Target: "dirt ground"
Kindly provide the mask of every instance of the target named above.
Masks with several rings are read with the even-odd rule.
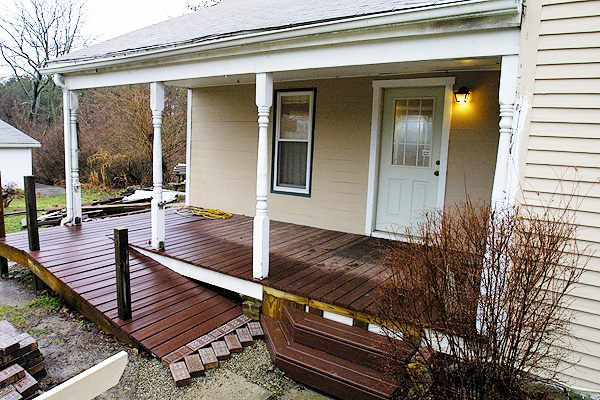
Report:
[[[264,399],[309,399],[320,400],[328,398],[289,379],[271,362],[264,341],[257,341],[241,353],[222,363],[218,369],[209,370],[205,377],[194,379],[191,385],[176,389],[167,369],[155,358],[145,355],[140,355],[101,330],[51,292],[44,292],[36,296],[32,287],[30,271],[12,263],[10,278],[0,280],[0,319],[7,319],[20,331],[30,333],[38,342],[47,364],[47,375],[40,380],[42,390],[46,391],[122,350],[128,352],[129,361],[123,376],[117,386],[97,398],[100,399],[206,399],[241,399],[253,400]]]

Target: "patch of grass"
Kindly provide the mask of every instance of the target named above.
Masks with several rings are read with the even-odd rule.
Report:
[[[47,335],[51,332],[50,331],[43,329],[33,329],[28,332],[31,336],[38,337]]]
[[[22,327],[28,322],[28,315],[18,308],[4,305],[0,305],[0,319],[5,319],[9,321],[13,326],[17,328]]]
[[[63,302],[62,298],[57,296],[42,295],[37,297],[29,303],[28,302],[27,307],[35,307],[39,306],[49,311],[57,311],[63,306]]]
[[[87,203],[104,198],[113,197],[119,194],[123,190],[115,189],[83,188],[82,191],[82,203]],[[66,206],[66,195],[61,196],[41,197],[36,198],[36,205],[39,210],[45,209],[62,208]],[[26,217],[23,213],[22,215],[7,216],[5,219],[6,233],[11,233],[20,231],[22,229],[21,224],[21,220]],[[7,213],[25,210],[25,201],[24,196],[20,194],[11,202],[10,206],[5,208],[4,212]]]

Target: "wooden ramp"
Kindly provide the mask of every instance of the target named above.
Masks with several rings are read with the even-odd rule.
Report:
[[[30,269],[50,287],[72,304],[89,319],[124,342],[145,349],[160,358],[235,318],[242,314],[242,309],[233,302],[192,280],[176,273],[162,265],[134,251],[130,251],[131,286],[133,315],[131,320],[123,321],[118,318],[117,311],[113,234],[113,228],[125,226],[131,231],[146,226],[150,215],[146,214],[142,217],[138,215],[87,222],[81,227],[59,227],[40,229],[40,251],[28,251],[27,232],[10,234],[4,239],[0,239],[0,254]]]

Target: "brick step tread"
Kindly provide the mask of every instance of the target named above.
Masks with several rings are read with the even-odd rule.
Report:
[[[376,333],[370,332],[363,329],[323,318],[317,315],[311,314],[298,309],[284,307],[282,320],[286,329],[297,343],[317,349],[347,360],[363,364],[371,368],[382,369],[384,365],[383,361],[387,356],[384,350],[388,338]],[[407,361],[414,353],[413,346],[399,339],[397,346],[402,349]]]
[[[398,387],[396,385],[386,380],[382,373],[373,369],[310,347],[294,342],[286,333],[280,321],[268,317],[262,316],[261,321],[270,353],[276,364],[290,377],[303,383],[338,397],[350,399],[389,399]]]

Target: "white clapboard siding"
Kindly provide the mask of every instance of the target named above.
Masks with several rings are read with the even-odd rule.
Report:
[[[0,148],[0,166],[2,185],[15,184],[17,188],[22,189],[24,188],[24,176],[32,175],[32,148]]]
[[[529,135],[522,183],[523,199],[534,209],[544,204],[557,204],[555,193],[566,193],[565,199],[571,199],[571,209],[576,204],[575,218],[580,225],[578,246],[587,249],[592,256],[587,258],[587,270],[582,274],[580,284],[571,293],[572,302],[570,306],[577,316],[576,321],[572,326],[572,361],[578,365],[564,370],[563,376],[569,384],[592,391],[600,392],[600,34],[600,0],[577,1],[563,0],[543,0],[539,34],[539,39]]]
[[[316,103],[311,196],[307,197],[270,193],[268,197],[268,214],[274,220],[354,233],[365,233],[373,93],[373,78],[345,78],[294,82],[275,82],[276,89],[316,88]],[[190,204],[254,216],[255,210],[257,137],[258,129],[254,86],[249,85],[197,89],[193,90],[192,119],[192,157],[190,178]],[[468,113],[458,106],[452,116],[446,191],[446,204],[464,199],[466,182],[470,198],[490,200],[498,138],[498,83],[499,75],[497,71],[471,71],[467,73],[456,73],[456,79],[469,87],[475,88]],[[274,109],[272,109],[269,131],[269,154],[271,158]],[[385,79],[400,78],[391,76]]]

